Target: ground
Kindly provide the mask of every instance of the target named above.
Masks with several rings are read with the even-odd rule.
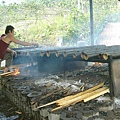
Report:
[[[108,23],[105,28],[104,28],[102,32],[99,36],[97,40],[97,44],[102,45],[103,45],[103,44],[108,46],[115,45],[120,45],[120,35],[119,30],[120,26],[120,22],[116,23]]]

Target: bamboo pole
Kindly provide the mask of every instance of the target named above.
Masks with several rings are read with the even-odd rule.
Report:
[[[96,94],[105,90],[109,88],[108,87],[105,87],[101,88],[89,93],[87,93],[81,96],[79,96],[76,98],[72,99],[68,101],[64,101],[64,103],[63,104],[59,104],[60,106],[56,108],[52,109],[52,113],[53,112],[62,108],[68,107],[69,106],[73,104],[75,104],[82,101],[83,100],[89,96],[94,95],[92,94]]]
[[[104,82],[91,88],[82,92],[78,93],[78,94],[66,97],[57,101],[56,103],[60,103],[59,104],[63,102],[65,101],[63,100],[70,100],[71,98],[75,98],[79,96],[83,95],[87,93],[95,90],[103,86],[104,84]]]
[[[103,86],[104,84],[104,82],[101,83],[85,91],[78,93],[78,94],[65,97],[52,102],[39,106],[38,107],[33,109],[34,110],[36,110],[40,108],[45,107],[49,105],[51,105],[56,103],[65,102],[63,101],[68,100],[76,97],[84,94],[90,92],[99,88]]]
[[[62,106],[63,106],[67,103],[70,104],[76,103],[82,100],[87,97],[95,94],[96,93],[97,93],[106,89],[106,87],[104,87],[102,88],[96,89],[96,90],[85,93],[81,95],[68,100],[68,99],[63,101],[59,101],[58,100],[57,105]]]
[[[89,100],[97,98],[97,97],[102,95],[106,93],[109,93],[110,91],[108,87],[106,90],[105,88],[105,90],[98,93],[92,95],[88,97],[83,100],[85,102],[89,101]]]

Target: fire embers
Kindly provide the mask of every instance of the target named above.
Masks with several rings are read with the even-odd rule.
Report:
[[[19,69],[14,69],[14,71],[13,75],[19,75],[20,73]]]
[[[2,74],[0,74],[0,76],[15,76],[20,74],[18,67],[17,69],[16,67],[13,71],[4,73]]]

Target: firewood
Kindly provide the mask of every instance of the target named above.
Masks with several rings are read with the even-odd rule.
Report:
[[[39,96],[30,104],[34,104],[39,101],[48,97],[57,93],[57,92],[61,92],[59,91],[63,89],[61,88],[58,89],[53,91],[43,96]]]
[[[0,76],[6,76],[6,75],[14,73],[13,70],[12,72],[8,72],[0,74]]]
[[[104,84],[104,82],[100,84],[93,87],[89,89],[74,95],[68,96],[64,98],[60,99],[57,101],[59,104],[63,102],[65,101],[63,100],[67,100],[78,97],[79,96],[83,95],[87,93],[95,90],[103,86]]]
[[[60,106],[56,108],[52,109],[52,113],[53,112],[62,108],[64,108],[69,106],[73,104],[75,104],[82,101],[83,100],[89,96],[92,96],[94,94],[98,94],[99,96],[107,92],[108,92],[108,87],[102,87],[104,88],[100,88],[92,92],[84,94],[85,95],[79,96],[77,97],[68,101],[68,100],[63,102],[62,104],[59,104]],[[106,92],[101,92],[104,91]],[[102,94],[99,94],[100,93]]]
[[[70,91],[71,86],[72,85],[70,85],[66,87],[63,92],[66,93],[69,89]]]
[[[31,110],[37,110],[37,109],[45,107],[56,103],[56,101],[54,101],[49,103],[36,107],[38,108],[34,108]]]
[[[108,87],[106,90],[105,88],[105,90],[98,93],[92,95],[84,99],[83,101],[86,102],[97,97],[106,93],[109,93],[110,91]]]
[[[23,113],[19,111],[15,111],[16,113],[20,115],[21,114]]]
[[[102,83],[95,86],[83,92],[78,93],[78,94],[65,97],[52,102],[48,103],[44,105],[38,106],[39,107],[32,109],[35,110],[43,107],[57,103],[58,104],[62,103],[66,101],[74,98],[84,94],[90,92],[99,88],[103,86],[104,84],[104,82],[102,82]]]
[[[69,104],[66,104],[66,106],[60,106],[51,110],[51,112],[54,112],[55,111],[63,108],[69,106]]]
[[[75,103],[81,101],[85,98],[91,95],[95,95],[94,94],[101,91],[102,90],[106,89],[106,87],[102,88],[100,88],[96,90],[87,92],[88,93],[84,93],[78,96],[74,97],[71,99],[71,98],[63,101],[59,101],[58,100],[57,105],[61,106],[62,104],[62,106],[66,104],[66,103],[70,104]]]
[[[6,77],[11,76],[14,74],[12,73],[5,75]]]

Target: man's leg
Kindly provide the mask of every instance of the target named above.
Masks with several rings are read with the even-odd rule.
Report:
[[[6,52],[5,56],[4,56],[3,60],[6,60],[6,65],[5,66],[4,73],[7,72],[8,72],[9,68],[13,61],[13,53],[11,52]]]

